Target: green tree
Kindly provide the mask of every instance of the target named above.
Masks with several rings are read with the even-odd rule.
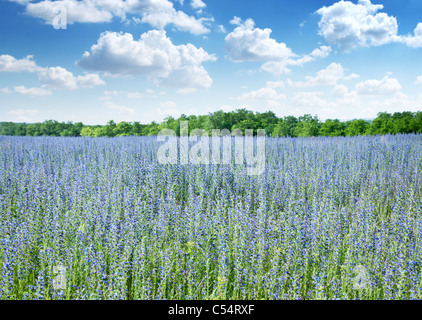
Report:
[[[333,137],[338,136],[344,136],[346,127],[345,123],[344,123],[337,119],[334,120],[328,119],[321,126],[319,131],[319,135],[322,136],[329,136]]]
[[[130,123],[126,122],[120,122],[113,130],[113,136],[117,136],[115,137],[122,136],[130,136],[132,133],[132,126]]]
[[[256,118],[256,122],[258,123],[257,128],[260,129],[264,129],[267,135],[271,136],[277,124],[278,120],[278,119],[274,112],[270,111],[263,113],[258,113],[255,118]]]
[[[412,132],[418,133],[422,133],[422,113],[421,111],[417,111],[419,112],[416,112],[412,120],[411,124]]]
[[[94,137],[111,137],[108,135],[107,128],[106,126],[105,126],[98,126],[94,128]]]
[[[253,120],[255,119],[249,118],[251,119],[247,119],[240,121],[240,122],[233,125],[231,131],[238,129],[242,130],[242,131],[245,135],[245,130],[254,130],[254,133],[258,128],[258,123]]]
[[[1,123],[0,124],[0,135],[13,136],[16,134],[16,130],[18,126],[18,125],[12,122],[3,122]]]
[[[86,137],[95,137],[95,129],[94,129],[90,127],[84,127],[83,129],[82,127],[81,133],[80,131],[81,136]]]
[[[221,110],[216,112],[209,114],[209,120],[212,126],[212,129],[219,129],[221,130],[226,129],[230,130],[233,124],[231,118],[231,114],[229,113],[225,113],[225,112]],[[200,128],[203,129],[205,128]]]
[[[295,137],[295,129],[299,120],[296,117],[292,116],[287,116],[283,118],[285,119],[280,119],[276,125],[273,131],[272,136],[275,137]]]
[[[393,126],[393,120],[391,114],[384,112],[380,112],[382,113],[379,113],[376,119],[374,119],[368,129],[368,133],[373,135],[382,134],[387,134],[392,133],[394,129]]]
[[[19,124],[16,126],[15,135],[21,136],[25,136],[27,133],[27,124]]]
[[[413,131],[412,127],[412,123],[414,116],[415,115],[411,112],[405,112],[399,113],[401,112],[397,112],[392,115],[393,124],[393,129],[391,133],[395,134],[404,133],[412,133]]]
[[[110,120],[105,127],[105,136],[110,137],[114,137],[114,129],[115,129],[117,125],[116,124],[113,120]]]
[[[299,117],[297,126],[295,128],[295,136],[300,137],[313,137],[318,136],[319,131],[320,127],[320,122],[317,116],[312,117],[311,115],[307,114],[306,115]]]
[[[330,119],[321,124],[317,116],[307,114],[298,118],[291,116],[279,118],[271,111],[260,113],[244,109],[237,109],[236,111],[228,112],[219,111],[200,116],[182,114],[178,119],[168,116],[160,123],[152,122],[148,124],[141,124],[137,122],[121,122],[117,125],[112,119],[104,126],[85,126],[80,122],[60,122],[53,120],[47,120],[41,123],[28,124],[24,123],[0,122],[0,135],[41,136],[54,136],[73,137],[84,136],[107,137],[135,135],[141,136],[156,135],[164,128],[173,129],[179,136],[181,121],[189,121],[189,133],[196,129],[204,129],[211,135],[213,129],[227,129],[232,130],[239,129],[243,130],[248,129],[264,129],[267,135],[284,137],[329,136],[352,136],[368,134],[379,134],[422,133],[422,112],[397,112],[392,115],[385,112],[380,112],[375,120],[369,121],[358,119],[342,123],[339,119],[332,120]]]
[[[354,136],[365,135],[370,125],[368,121],[363,120],[359,119],[355,119],[346,123],[346,127],[345,132],[346,136]]]
[[[138,122],[133,122],[132,127],[132,132],[131,130],[132,135],[140,136],[143,135],[143,132],[145,125],[143,125]]]
[[[37,136],[41,135],[39,129],[40,131],[40,124],[29,124],[26,131],[26,135],[31,136]]]
[[[154,136],[158,135],[159,131],[160,131],[159,126],[154,120],[153,122],[148,125],[147,126],[145,129],[146,136]]]

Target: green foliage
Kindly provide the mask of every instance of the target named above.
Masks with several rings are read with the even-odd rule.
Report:
[[[88,137],[94,137],[95,135],[95,130],[93,128],[89,127],[84,127],[81,131],[81,136]]]
[[[318,136],[319,131],[321,126],[321,124],[317,116],[312,117],[311,115],[307,114],[306,115],[299,117],[298,122],[294,130],[294,135],[298,137],[313,137]]]
[[[112,135],[115,136],[119,137],[120,136],[128,136],[132,135],[132,126],[130,123],[126,122],[121,122],[115,126],[112,132]]]
[[[295,137],[295,133],[294,130],[298,122],[297,118],[293,116],[286,116],[288,117],[284,117],[284,119],[280,119],[276,125],[273,132],[272,131],[272,136],[275,137],[279,136],[280,137]]]
[[[416,133],[422,133],[422,112],[418,111],[413,118],[411,125],[412,131]]]
[[[30,124],[22,123],[4,122],[0,123],[0,135],[15,136],[66,136],[77,137],[81,135],[81,131],[84,126],[81,122],[76,123],[68,122],[66,123],[53,120],[47,120],[42,123]]]
[[[338,136],[343,136],[345,135],[346,125],[345,123],[341,122],[337,119],[334,120],[328,119],[321,126],[319,131],[319,135],[322,136],[329,136],[333,137]]]
[[[196,129],[204,129],[211,135],[213,129],[227,129],[232,131],[236,129],[244,130],[249,129],[257,130],[263,128],[268,136],[279,137],[354,136],[364,135],[422,133],[422,112],[397,112],[393,114],[382,112],[372,122],[360,119],[343,122],[337,119],[329,119],[323,122],[319,120],[317,116],[305,115],[298,118],[289,115],[279,119],[272,111],[260,113],[244,109],[239,109],[231,112],[218,111],[204,115],[197,116],[193,115],[188,116],[183,114],[178,118],[168,116],[160,123],[152,122],[148,124],[142,124],[138,122],[125,122],[115,123],[112,119],[104,126],[99,125],[93,126],[85,126],[81,122],[75,123],[69,122],[65,123],[52,120],[48,120],[41,123],[28,124],[24,123],[0,122],[0,135],[11,136],[35,136],[108,137],[131,136],[154,136],[164,129],[170,129],[175,131],[180,136],[180,121],[189,121],[189,133]]]
[[[356,136],[365,135],[370,125],[370,123],[364,120],[353,120],[346,123],[346,125],[345,132],[346,136]]]

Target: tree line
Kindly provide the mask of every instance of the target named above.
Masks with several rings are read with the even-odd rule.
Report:
[[[285,137],[348,136],[390,134],[422,133],[422,112],[397,112],[393,114],[382,112],[378,114],[377,118],[371,121],[359,119],[347,121],[341,121],[337,119],[329,119],[323,122],[316,116],[306,115],[298,117],[290,116],[279,118],[271,111],[260,113],[244,109],[239,109],[231,112],[218,111],[207,115],[191,116],[182,115],[178,118],[167,116],[162,123],[152,122],[144,125],[139,122],[123,122],[117,123],[111,120],[105,125],[88,126],[80,122],[60,122],[53,120],[47,120],[41,123],[26,124],[28,123],[0,122],[0,135],[13,136],[31,136],[96,137],[143,136],[157,135],[163,129],[171,129],[180,134],[180,121],[189,121],[189,133],[195,129],[203,129],[211,134],[213,129],[227,129],[231,131],[238,129],[251,129],[255,130],[265,129],[267,135],[274,137]]]

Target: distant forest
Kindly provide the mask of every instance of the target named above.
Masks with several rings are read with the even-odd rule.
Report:
[[[180,131],[180,121],[189,121],[189,132],[195,129],[203,129],[211,133],[213,129],[227,129],[231,131],[238,129],[244,130],[249,129],[265,129],[267,136],[278,137],[345,136],[411,133],[422,133],[422,112],[398,112],[391,114],[384,112],[378,114],[377,118],[371,121],[361,120],[341,121],[337,119],[331,119],[324,121],[320,121],[317,116],[306,115],[298,117],[290,116],[279,118],[271,111],[263,113],[257,113],[244,109],[239,109],[232,112],[219,111],[205,115],[197,116],[193,115],[189,116],[183,115],[176,119],[170,116],[160,123],[152,122],[148,124],[142,124],[138,122],[124,122],[116,123],[111,120],[105,125],[88,126],[80,122],[60,122],[53,120],[48,120],[41,123],[28,124],[24,123],[0,122],[0,135],[13,136],[28,136],[99,137],[146,136],[157,135],[161,129],[173,129],[178,135]]]

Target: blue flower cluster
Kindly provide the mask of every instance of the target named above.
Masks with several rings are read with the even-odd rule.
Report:
[[[157,151],[161,144],[155,137],[95,138],[6,137],[0,138],[0,299],[421,299],[422,213],[422,135],[417,135],[324,138],[267,138],[265,172],[259,176],[248,175],[246,167],[234,164],[188,165],[158,164]]]

